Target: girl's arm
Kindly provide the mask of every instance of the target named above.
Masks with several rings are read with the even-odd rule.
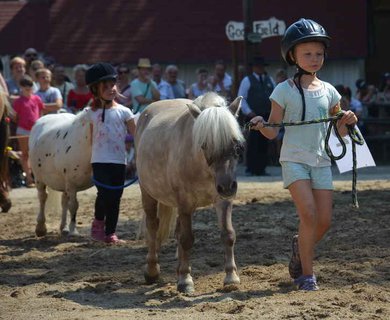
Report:
[[[126,122],[128,132],[134,137],[135,135],[136,127],[134,119],[131,119],[127,121],[127,124]]]
[[[253,130],[257,130],[261,132],[264,136],[271,140],[277,137],[278,134],[280,129],[279,127],[264,127],[265,122],[264,118],[260,116],[255,116],[257,117],[252,118],[250,122],[254,125],[252,128]],[[283,108],[277,103],[273,100],[271,100],[272,102],[271,112],[268,121],[268,123],[278,123],[282,122],[283,118],[284,112]]]

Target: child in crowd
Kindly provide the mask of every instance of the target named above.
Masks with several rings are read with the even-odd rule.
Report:
[[[87,65],[82,64],[80,65],[76,65],[73,69],[75,81],[75,87],[70,90],[68,94],[67,101],[68,105],[67,106],[69,111],[73,113],[77,113],[78,112],[93,102],[93,96],[85,82],[85,75],[88,68]]]
[[[285,127],[285,133],[280,157],[284,186],[289,190],[297,210],[300,221],[298,235],[293,237],[293,251],[289,266],[290,275],[300,290],[319,290],[313,270],[314,247],[321,240],[331,224],[333,186],[331,168],[331,162],[325,151],[324,144],[327,124],[322,123],[309,125]],[[272,108],[268,123],[293,122],[301,120],[311,120],[326,117],[340,112],[340,96],[334,87],[328,83],[318,79],[316,74],[322,67],[330,39],[324,28],[313,20],[301,19],[287,28],[281,43],[282,54],[284,59],[288,64],[296,66],[298,71],[294,77],[278,84],[271,95]],[[253,129],[258,130],[269,139],[274,139],[277,135],[280,128],[264,127],[265,121],[260,115],[252,119]],[[343,137],[347,134],[347,125],[354,125],[358,122],[354,112],[347,110],[337,124],[337,128]]]
[[[39,96],[33,94],[33,81],[31,77],[27,75],[24,75],[19,82],[20,88],[20,97],[14,101],[13,108],[16,114],[10,115],[13,121],[17,124],[16,135],[19,136],[18,142],[20,150],[22,154],[21,160],[22,168],[26,175],[26,187],[34,187],[34,183],[29,159],[28,137],[33,126],[39,118],[44,110],[44,106]]]
[[[115,102],[117,94],[116,84],[117,74],[113,66],[107,63],[97,63],[88,69],[86,73],[86,83],[89,87],[94,97],[94,102],[92,106],[85,109],[87,119],[90,123],[92,132],[92,162],[93,176],[97,184],[98,193],[95,203],[95,218],[92,224],[91,235],[94,240],[114,244],[124,242],[118,239],[115,233],[118,220],[120,203],[121,197],[123,192],[123,188],[116,188],[124,185],[125,177],[126,161],[125,138],[128,131],[134,136],[135,128],[134,116],[130,109]]]
[[[51,84],[52,75],[50,70],[45,68],[36,70],[36,77],[39,84],[39,88],[36,93],[41,99],[44,104],[45,108],[44,114],[52,113],[56,113],[62,108],[63,102],[60,90],[56,87],[52,87]]]

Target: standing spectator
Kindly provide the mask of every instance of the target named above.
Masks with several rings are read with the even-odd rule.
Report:
[[[167,66],[165,71],[166,75],[166,79],[172,88],[174,96],[174,98],[186,98],[186,87],[184,81],[178,79],[178,74],[179,70],[177,66],[172,64]]]
[[[162,67],[158,64],[154,64],[152,67],[152,73],[153,79],[157,85],[157,87],[160,93],[160,100],[171,99],[175,99],[174,94],[172,88],[169,83],[162,79]]]
[[[232,78],[226,71],[226,66],[224,62],[225,61],[219,60],[215,62],[214,73],[210,80],[212,91],[214,91],[219,94],[223,96],[229,101],[231,100],[232,96],[232,84],[233,86]]]
[[[38,96],[33,94],[33,83],[32,78],[28,75],[24,75],[19,83],[21,94],[19,98],[14,101],[13,107],[15,114],[10,114],[13,121],[17,124],[16,135],[19,136],[18,142],[20,150],[22,154],[21,160],[22,168],[26,175],[26,186],[29,187],[35,187],[34,186],[31,168],[29,160],[28,137],[33,126],[40,116],[44,108],[44,106],[41,100]]]
[[[271,109],[271,103],[269,98],[274,88],[274,80],[266,73],[265,66],[269,65],[265,62],[263,57],[255,57],[251,64],[253,73],[243,79],[239,87],[238,96],[243,96],[242,105],[242,111],[248,121],[257,116],[268,117]],[[268,175],[265,170],[267,162],[268,138],[258,134],[254,131],[250,131],[247,139],[246,158],[246,175]]]
[[[73,113],[76,113],[92,103],[93,96],[85,82],[85,75],[88,68],[86,64],[78,64],[73,69],[75,81],[75,87],[69,91],[67,99],[68,103],[68,110]]]
[[[200,68],[196,70],[197,76],[197,82],[194,83],[190,86],[188,94],[188,98],[192,100],[210,91],[211,91],[211,87],[209,83],[208,82],[208,70],[204,68]]]
[[[118,77],[117,82],[117,86],[119,95],[117,96],[116,101],[121,104],[125,106],[130,108],[132,99],[131,98],[131,92],[130,87],[131,89],[130,80],[130,70],[128,65],[124,63],[121,63],[117,68]]]
[[[32,61],[38,59],[39,57],[37,50],[34,48],[29,48],[27,49],[26,49],[23,56],[26,63],[26,69],[28,70]]]
[[[116,234],[116,228],[119,215],[120,203],[123,192],[123,188],[116,189],[103,186],[123,186],[125,179],[126,160],[125,137],[128,132],[134,135],[135,129],[134,116],[130,109],[115,102],[115,98],[117,94],[116,85],[116,80],[117,76],[115,68],[107,63],[97,63],[87,70],[86,75],[86,82],[94,96],[94,105],[85,109],[86,117],[91,125],[92,133],[92,156],[91,160],[94,179],[100,183],[96,186],[98,191],[95,203],[94,219],[92,223],[91,232],[92,239],[99,241],[103,241],[110,244],[117,244],[124,241],[119,240]]]
[[[39,85],[39,89],[36,93],[41,99],[45,106],[44,110],[44,114],[52,113],[56,113],[60,110],[63,105],[63,101],[62,98],[61,93],[59,89],[51,86],[51,74],[50,70],[45,68],[37,70],[36,75]]]
[[[20,57],[15,57],[10,61],[11,77],[12,78],[7,79],[6,82],[11,101],[12,102],[19,97],[20,92],[19,81],[22,79],[26,72],[26,63],[24,59]]]
[[[36,76],[36,71],[45,67],[45,66],[42,60],[37,59],[32,61],[31,62],[29,68],[27,71],[27,73],[32,79],[34,83],[33,87],[33,91],[36,92],[40,89],[39,88],[38,82]]]
[[[1,60],[0,58],[0,94],[4,92],[7,97],[9,94],[6,82],[3,76],[3,64]]]
[[[134,114],[138,114],[145,110],[150,103],[160,100],[160,94],[157,88],[157,84],[151,79],[151,66],[149,58],[140,58],[138,62],[138,68],[139,76],[131,82],[131,89],[133,112]]]
[[[60,91],[64,106],[67,107],[68,103],[67,98],[70,91],[70,90],[74,88],[74,86],[65,72],[64,66],[58,64],[54,66],[52,82],[52,85],[60,90]]]

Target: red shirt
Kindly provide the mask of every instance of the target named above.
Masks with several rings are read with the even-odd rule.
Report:
[[[91,92],[89,92],[86,94],[82,94],[76,93],[73,89],[71,90],[70,90],[68,94],[67,101],[68,107],[71,107],[77,109],[82,109],[87,106],[88,102],[92,99],[93,99],[93,96]]]
[[[30,131],[37,120],[39,119],[41,112],[44,108],[44,106],[40,97],[36,95],[32,95],[29,97],[21,96],[14,101],[13,108],[18,115],[17,122],[18,127]]]

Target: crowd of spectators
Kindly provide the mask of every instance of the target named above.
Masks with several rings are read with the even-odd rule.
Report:
[[[10,77],[4,80],[0,69],[0,88],[8,97],[10,106],[11,130],[11,136],[18,138],[11,140],[11,147],[21,152],[21,163],[26,176],[26,185],[33,185],[28,162],[28,149],[26,143],[29,132],[33,124],[39,117],[49,113],[67,112],[76,113],[93,103],[93,97],[85,81],[85,74],[88,66],[84,64],[75,65],[71,75],[66,74],[64,66],[51,59],[42,59],[40,54],[33,48],[28,48],[23,55],[14,57],[10,61]],[[117,102],[132,109],[133,113],[142,112],[152,101],[177,98],[185,98],[194,99],[210,91],[214,91],[223,96],[229,101],[234,100],[233,77],[226,72],[227,67],[223,60],[216,61],[212,70],[203,67],[196,69],[196,82],[187,84],[180,79],[180,68],[172,63],[164,68],[158,63],[152,64],[149,58],[140,58],[135,69],[125,62],[115,65],[118,74],[117,83],[118,94]],[[378,87],[368,83],[363,79],[357,79],[356,88],[352,89],[343,85],[335,85],[342,97],[341,103],[344,110],[351,109],[361,118],[372,117],[388,117],[390,109],[390,72],[383,75]],[[277,164],[277,154],[281,144],[283,133],[275,141],[269,142],[272,146],[265,163]],[[286,70],[280,68],[273,77],[263,71],[269,81],[271,87],[287,78]],[[237,82],[238,86],[248,82],[244,67],[240,66]],[[29,115],[22,115],[26,105],[31,109]],[[363,121],[359,121],[359,126],[362,132],[366,131]],[[133,167],[130,176],[134,176],[134,159],[128,159]],[[132,138],[128,137],[126,142],[132,145]],[[245,121],[250,112],[243,113]],[[24,124],[28,117],[29,125]],[[379,106],[389,105],[387,109]],[[133,152],[129,151],[129,155],[134,156]],[[244,101],[244,112],[247,106]],[[261,172],[264,173],[264,164]]]

